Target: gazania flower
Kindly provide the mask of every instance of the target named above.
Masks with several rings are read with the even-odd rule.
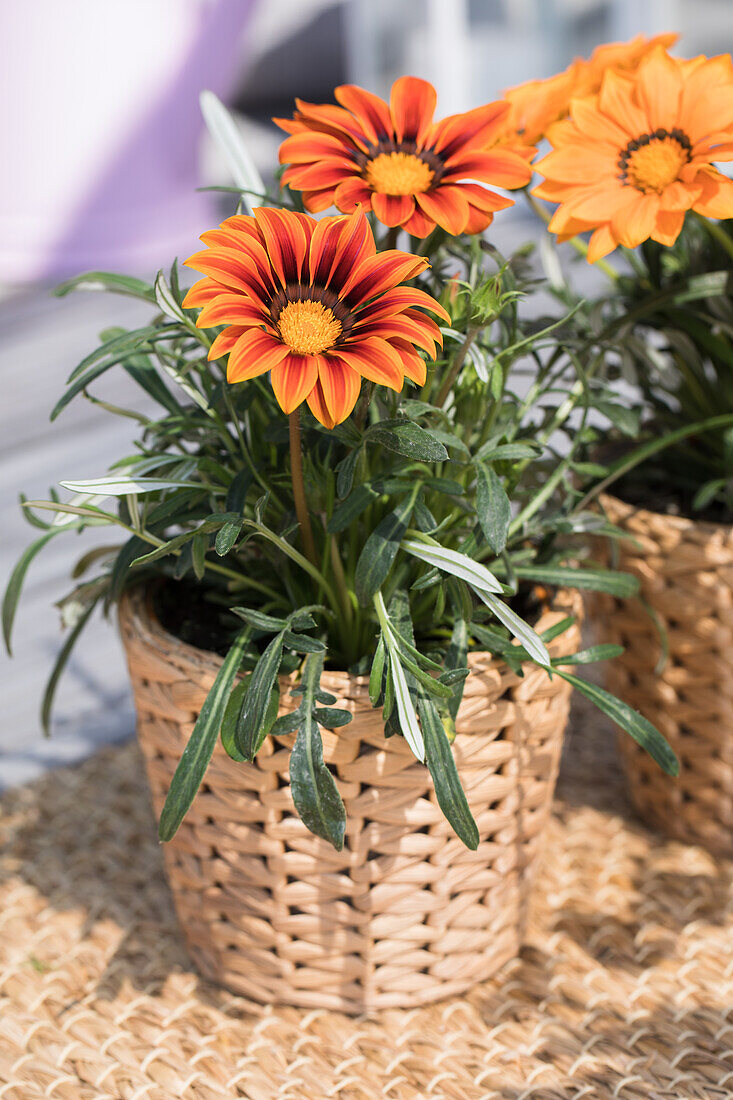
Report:
[[[231,384],[270,372],[275,398],[288,415],[306,401],[315,417],[329,429],[344,420],[354,408],[363,378],[399,391],[406,377],[421,386],[426,380],[426,364],[415,348],[422,348],[433,357],[442,339],[437,324],[423,310],[430,311],[450,323],[449,314],[421,289],[400,285],[428,267],[427,260],[394,249],[377,254],[372,231],[363,212],[317,220],[293,211],[261,208],[251,217],[237,214],[200,238],[208,247],[184,262],[207,276],[192,287],[183,302],[186,307],[202,307],[197,322],[198,327],[226,326],[213,342],[208,359],[228,356],[227,379]]]
[[[709,218],[733,217],[733,183],[714,168],[714,162],[733,160],[733,66],[729,55],[679,62],[660,48],[643,60],[636,74],[626,77],[607,71],[599,95],[572,101],[571,119],[554,124],[547,135],[555,149],[536,166],[546,179],[533,193],[559,205],[548,227],[562,239],[593,229],[587,258],[593,263],[620,245],[633,248],[649,238],[667,246],[674,243],[682,227],[686,211],[692,209]]]
[[[568,115],[571,99],[598,93],[606,71],[632,72],[637,68],[642,59],[659,46],[670,47],[678,38],[677,34],[667,33],[648,39],[640,34],[629,42],[604,44],[596,48],[589,59],[575,59],[566,70],[550,78],[530,81],[507,90],[503,93],[511,108],[506,121],[506,135],[520,135],[525,142],[536,144],[546,133],[550,125]]]
[[[513,201],[487,189],[482,183],[510,189],[526,186],[532,176],[527,160],[514,149],[494,149],[509,107],[501,101],[433,122],[437,94],[429,82],[405,76],[393,84],[389,105],[376,95],[350,84],[334,90],[339,105],[315,105],[296,100],[297,110],[292,120],[274,119],[290,135],[280,147],[280,161],[288,166],[281,179],[292,188],[303,192],[304,206],[313,213],[335,205],[346,213],[360,203],[388,227],[402,227],[415,237],[424,238],[438,225],[453,235],[482,232],[491,222],[495,211],[514,205]]]

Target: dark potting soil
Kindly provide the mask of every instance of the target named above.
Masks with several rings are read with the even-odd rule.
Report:
[[[184,579],[179,581],[167,580],[158,586],[153,593],[153,609],[163,628],[182,641],[199,649],[225,656],[237,632],[243,623],[224,606],[212,600],[212,592],[202,586]],[[518,615],[530,623],[536,622],[551,604],[553,591],[540,585],[522,584],[517,595],[509,601],[512,608]]]

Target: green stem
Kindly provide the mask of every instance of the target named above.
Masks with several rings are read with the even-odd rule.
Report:
[[[733,258],[733,240],[718,222],[697,213],[693,212],[695,217],[698,221],[722,247],[726,252],[730,258]]]
[[[435,403],[438,408],[442,408],[456,380],[465,361],[468,352],[481,329],[481,325],[469,325],[465,339],[455,356],[437,396]]]
[[[306,554],[312,565],[318,570],[319,566],[305,490],[303,475],[301,434],[299,409],[295,409],[289,416],[290,453],[291,463],[291,477],[296,514]]]
[[[396,247],[399,231],[399,226],[388,228],[381,245],[381,250],[383,251],[395,249]]]
[[[547,228],[551,219],[551,214],[527,191],[526,196],[529,204]],[[619,274],[605,259],[601,258],[593,262],[593,266],[604,272],[614,283],[618,280]],[[568,242],[575,250],[587,260],[589,248],[588,244],[579,237],[574,235]]]

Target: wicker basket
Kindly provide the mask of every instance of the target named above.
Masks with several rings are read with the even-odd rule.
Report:
[[[204,784],[176,836],[164,849],[168,878],[190,955],[204,975],[258,1002],[339,1009],[357,1013],[378,1008],[425,1004],[462,991],[488,977],[519,951],[531,874],[553,793],[569,705],[569,685],[533,667],[522,680],[488,656],[474,655],[457,724],[456,759],[482,839],[476,853],[465,848],[442,817],[427,769],[416,763],[402,737],[385,738],[380,713],[370,707],[365,680],[327,671],[321,682],[355,717],[335,734],[324,731],[324,757],[334,771],[347,811],[346,841],[341,853],[308,832],[293,810],[288,777],[288,752],[293,737],[267,738],[253,765],[235,764],[217,744]],[[156,810],[159,814],[174,770],[220,661],[215,655],[186,645],[166,632],[152,614],[149,596],[137,589],[123,599],[119,616],[138,712],[138,730]],[[540,630],[581,608],[577,597],[564,596],[539,622]],[[576,625],[552,644],[555,652],[574,652],[579,643]]]
[[[634,538],[621,541],[619,567],[637,575],[641,582],[641,600],[620,602],[604,596],[600,605],[604,620],[604,639],[624,645],[624,655],[608,665],[609,688],[642,713],[662,731],[680,760],[680,778],[670,779],[627,735],[620,736],[619,743],[633,801],[642,816],[674,837],[733,855],[733,527],[644,511],[607,495],[601,501],[610,519]],[[652,614],[666,633],[667,659],[661,637]]]

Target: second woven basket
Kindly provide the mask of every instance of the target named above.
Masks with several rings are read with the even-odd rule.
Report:
[[[670,779],[630,737],[620,734],[619,744],[632,799],[642,816],[676,838],[733,856],[733,527],[651,512],[608,496],[601,501],[610,520],[628,533],[630,539],[621,541],[618,567],[640,578],[640,602],[600,596],[595,605],[603,615],[604,639],[624,645],[625,653],[608,665],[608,687],[618,696],[643,713],[663,733],[680,761],[680,776]]]
[[[452,831],[439,808],[427,768],[416,762],[402,737],[385,738],[381,711],[371,708],[365,679],[327,671],[320,682],[354,718],[332,735],[324,730],[324,758],[332,769],[346,808],[346,837],[342,852],[310,833],[294,811],[288,775],[291,737],[268,737],[252,765],[234,764],[218,744],[200,791],[174,839],[164,846],[167,874],[190,955],[203,974],[253,1000],[361,1012],[378,1008],[424,1004],[457,993],[488,977],[520,950],[531,876],[553,794],[569,706],[570,685],[532,665],[523,679],[487,655],[475,654],[457,722],[456,763],[482,838],[477,851],[468,850]],[[139,735],[157,814],[161,809],[176,766],[221,661],[213,654],[193,648],[165,632],[153,613],[149,594],[136,589],[120,605],[120,623],[135,696]],[[539,620],[539,631],[582,609],[577,596],[566,596]],[[575,624],[551,644],[554,655],[573,653],[578,649],[579,629]]]

